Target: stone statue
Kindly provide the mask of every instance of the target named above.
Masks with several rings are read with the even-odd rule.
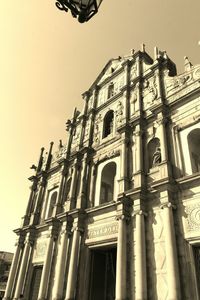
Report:
[[[161,164],[161,151],[160,147],[156,147],[156,150],[153,154],[153,158],[152,167],[153,167],[157,166],[160,162]]]

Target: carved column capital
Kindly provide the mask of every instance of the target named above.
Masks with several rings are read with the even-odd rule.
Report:
[[[138,211],[134,211],[132,215],[133,216],[135,217],[137,215],[143,216],[142,215],[145,217],[149,216],[148,215],[148,213],[147,213],[143,210],[136,210]]]
[[[161,209],[168,208],[176,209],[176,206],[170,202],[166,202],[168,203],[164,203],[160,205],[160,207]]]
[[[128,223],[129,223],[130,219],[130,215],[126,214],[122,214],[118,215],[114,218],[118,221],[120,221],[120,220],[125,222]]]

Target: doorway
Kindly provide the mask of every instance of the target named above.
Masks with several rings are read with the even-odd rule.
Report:
[[[42,272],[42,266],[35,266],[33,270],[33,274],[31,282],[30,293],[30,299],[33,300],[37,300],[38,298],[38,296],[40,284]]]
[[[89,299],[90,300],[115,300],[115,293],[116,271],[116,248],[99,248],[97,249],[93,250],[92,249],[91,254],[90,280]]]

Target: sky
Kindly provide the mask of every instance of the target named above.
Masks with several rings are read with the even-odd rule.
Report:
[[[19,227],[26,208],[30,192],[28,178],[33,174],[30,166],[37,163],[41,147],[49,148],[49,142],[54,141],[56,149],[61,138],[64,143],[66,138],[65,123],[67,119],[72,117],[74,107],[82,108],[83,101],[81,95],[90,87],[109,59],[129,54],[132,49],[139,50],[142,43],[146,44],[146,51],[153,56],[153,49],[155,45],[161,50],[166,50],[170,58],[177,64],[178,72],[183,72],[184,56],[188,56],[193,64],[200,64],[200,47],[197,43],[200,39],[200,20],[199,16],[200,6],[200,0],[104,0],[97,15],[92,18],[88,23],[80,24],[68,13],[62,12],[55,7],[55,0],[15,0],[15,1],[0,1],[0,125],[0,251],[14,251],[16,237],[13,230]]]

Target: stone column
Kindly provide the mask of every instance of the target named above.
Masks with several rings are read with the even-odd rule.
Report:
[[[76,205],[75,201],[76,191],[78,170],[78,162],[76,158],[74,165],[73,171],[71,184],[69,193],[70,207],[71,205],[70,209],[76,208],[75,207],[75,203]]]
[[[140,211],[134,213],[134,214],[136,218],[136,228],[135,235],[136,233],[135,242],[135,288],[136,290],[135,295],[135,299],[138,300],[146,300],[147,298],[147,290],[146,269],[146,256],[145,235],[145,227],[144,216],[147,216],[146,215],[142,210],[138,210]]]
[[[179,129],[178,126],[176,126],[173,128],[174,144],[175,148],[174,150],[176,162],[176,164],[180,171],[180,175],[183,175],[185,173],[185,169],[183,156],[181,144],[180,139]]]
[[[117,251],[116,272],[116,293],[115,300],[126,300],[126,289],[127,291],[126,284],[126,275],[127,269],[126,271],[127,257],[127,249],[126,244],[127,246],[127,241],[126,234],[127,236],[126,227],[126,219],[125,215],[120,215],[122,216],[117,217],[118,223],[118,232]]]
[[[81,233],[81,229],[77,227],[75,228],[73,228],[73,236],[71,252],[69,267],[68,273],[67,286],[66,291],[65,300],[74,300],[75,298],[76,287],[77,277],[77,273],[79,256],[79,252]]]
[[[55,282],[52,294],[52,299],[54,300],[58,300],[62,299],[63,295],[64,280],[66,267],[67,258],[68,254],[69,238],[69,220],[64,222],[62,227],[61,234],[60,247],[56,264],[55,278]]]
[[[59,213],[61,212],[61,208],[63,203],[64,192],[67,179],[67,173],[68,164],[67,160],[65,160],[61,170],[61,178],[59,187],[58,191],[58,195],[56,204],[54,208],[53,217],[54,217]]]
[[[48,286],[50,275],[52,263],[53,254],[54,250],[55,242],[57,238],[58,232],[58,224],[56,221],[51,227],[51,232],[47,246],[46,254],[43,267],[41,278],[40,286],[38,296],[38,300],[46,300],[47,298]]]
[[[41,209],[43,201],[44,201],[44,197],[46,189],[46,182],[47,184],[46,175],[45,171],[42,176],[41,181],[39,187],[38,195],[37,197],[34,211],[32,215],[30,224],[33,225],[38,223],[40,218],[41,213]]]
[[[16,248],[14,256],[12,262],[11,268],[9,274],[8,280],[7,282],[6,289],[3,300],[10,300],[12,295],[12,291],[14,286],[14,281],[16,277],[17,267],[19,263],[19,260],[21,255],[23,244],[24,237],[19,237],[19,239],[16,245]]]
[[[87,153],[85,153],[82,163],[82,168],[81,172],[80,185],[79,193],[77,201],[77,203],[76,207],[79,208],[85,208],[86,202],[86,193],[87,175],[88,164],[87,157]]]
[[[167,156],[167,149],[166,136],[165,127],[166,121],[161,113],[158,116],[157,124],[158,124],[160,131],[160,136],[159,134],[160,140],[161,156],[162,161],[166,161],[168,157]]]
[[[134,161],[135,169],[134,167],[135,172],[141,171],[141,161],[142,157],[141,148],[141,132],[138,124],[136,127],[136,130],[134,134],[135,136],[135,150]]]
[[[128,187],[128,177],[127,165],[128,155],[127,144],[128,140],[125,136],[125,132],[124,134],[124,138],[122,138],[121,152],[120,161],[120,169],[119,192],[121,193],[125,191]]]
[[[17,300],[20,299],[20,295],[21,296],[24,283],[26,272],[27,266],[29,262],[28,261],[28,260],[32,246],[33,246],[33,237],[30,232],[29,234],[28,232],[24,246],[22,258],[20,265],[20,267],[18,276],[13,300]]]
[[[176,241],[174,227],[173,214],[172,210],[173,206],[172,203],[168,202],[161,205],[161,209],[163,210],[164,230],[165,234],[166,259],[167,269],[168,294],[168,300],[180,300],[180,285],[179,278],[178,261],[176,245]]]
[[[96,164],[94,164],[92,165],[91,174],[90,186],[89,190],[90,192],[89,197],[90,207],[93,207],[94,205],[94,196],[96,181],[97,169],[96,171],[97,167]]]

